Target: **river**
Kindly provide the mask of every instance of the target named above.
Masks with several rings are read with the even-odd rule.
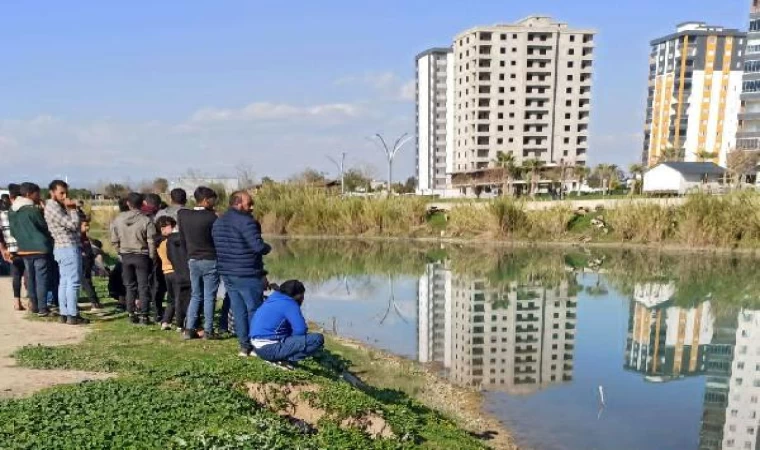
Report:
[[[425,364],[455,384],[483,390],[486,410],[503,422],[523,447],[539,449],[675,449],[680,450],[759,449],[760,389],[760,261],[746,257],[715,256],[615,250],[499,248],[389,242],[276,240],[274,253],[266,258],[271,280],[298,278],[307,283],[306,317],[340,334]]]

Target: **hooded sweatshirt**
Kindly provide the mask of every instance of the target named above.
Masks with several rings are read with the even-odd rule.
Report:
[[[119,254],[130,254],[145,255],[155,259],[156,253],[155,239],[156,231],[155,225],[150,219],[139,211],[131,210],[119,214],[111,225],[110,235],[112,243]]]
[[[250,338],[255,339],[263,339],[279,341],[290,336],[299,336],[307,334],[307,325],[300,308],[297,302],[292,298],[280,292],[273,292],[256,311],[250,323]]]
[[[23,197],[18,197],[14,202],[9,213],[10,230],[17,242],[18,250],[18,255],[41,254],[50,254],[53,250],[53,240],[51,236],[42,212],[34,203],[33,201]]]

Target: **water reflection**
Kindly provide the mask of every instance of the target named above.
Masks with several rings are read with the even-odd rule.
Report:
[[[306,314],[336,331],[427,364],[459,385],[485,390],[487,408],[500,417],[527,447],[549,449],[760,449],[758,434],[760,426],[760,289],[756,280],[760,263],[752,259],[720,258],[687,258],[651,253],[572,251],[501,250],[397,244],[337,243],[323,242],[292,242],[278,246],[270,265],[274,278],[298,277],[310,282]]]

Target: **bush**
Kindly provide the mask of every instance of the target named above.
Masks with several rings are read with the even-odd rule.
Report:
[[[613,231],[621,240],[640,243],[655,243],[664,241],[672,236],[674,223],[674,214],[672,209],[655,204],[631,204],[611,210],[607,214],[607,221]]]

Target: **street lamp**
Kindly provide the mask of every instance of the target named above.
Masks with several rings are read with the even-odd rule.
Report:
[[[385,153],[388,163],[388,182],[387,191],[389,196],[391,194],[392,184],[392,172],[393,160],[398,152],[408,141],[412,139],[412,136],[408,136],[408,133],[405,133],[398,138],[390,149],[383,137],[378,133],[374,136],[382,146],[381,148]]]
[[[346,156],[346,152],[342,152],[340,162],[328,155],[325,156],[336,165],[340,173],[341,183],[341,194],[345,196],[344,177],[344,165]]]

